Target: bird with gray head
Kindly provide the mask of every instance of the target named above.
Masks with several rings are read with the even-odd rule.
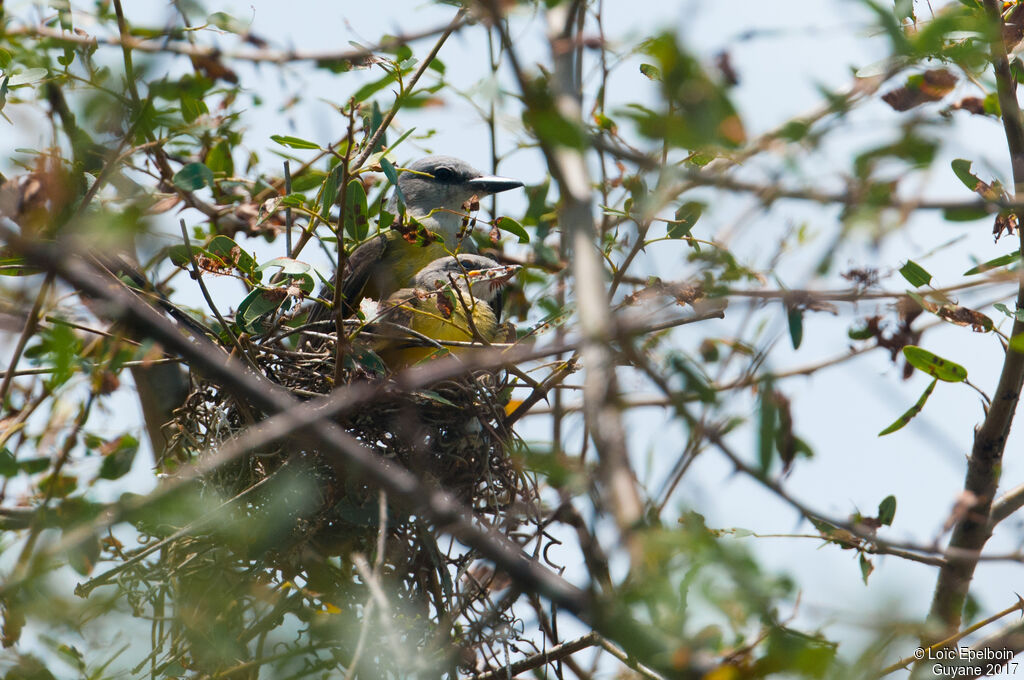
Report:
[[[399,199],[405,204],[405,213],[435,235],[424,244],[416,239],[407,240],[397,228],[380,233],[361,244],[348,256],[343,277],[336,274],[333,284],[341,286],[342,312],[344,317],[353,316],[364,296],[383,301],[398,289],[409,286],[416,273],[436,259],[459,252],[475,252],[476,248],[471,238],[462,239],[465,221],[468,216],[467,204],[472,200],[523,186],[518,180],[484,174],[462,160],[451,156],[435,155],[420,159],[405,168],[399,176],[397,189],[389,204],[389,211],[397,212]],[[327,319],[330,313],[322,304],[312,309],[308,318],[309,323]],[[319,297],[330,299],[333,294],[325,287]]]
[[[497,314],[492,304],[500,291],[521,268],[517,265],[502,265],[487,257],[473,254],[461,254],[437,259],[427,265],[412,278],[410,286],[394,292],[381,306],[380,320],[394,324],[382,333],[390,337],[374,349],[392,371],[411,365],[433,354],[438,346],[423,346],[422,337],[439,343],[495,342],[501,333]],[[453,345],[449,351],[459,354],[470,349]]]

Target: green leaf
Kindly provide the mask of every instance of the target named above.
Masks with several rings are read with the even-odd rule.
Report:
[[[358,179],[354,179],[347,185],[345,200],[345,204],[342,214],[342,222],[345,231],[355,242],[362,242],[367,236],[369,229],[367,198],[363,184]]]
[[[875,337],[876,333],[870,326],[866,325],[862,327],[852,327],[848,329],[847,334],[848,338],[852,340],[866,340]]]
[[[213,187],[214,181],[214,174],[204,163],[194,162],[186,165],[174,175],[172,181],[175,186],[185,191],[195,191],[206,186]]]
[[[640,65],[640,72],[650,80],[659,81],[662,79],[661,71],[658,67],[651,64],[644,63]]]
[[[5,477],[14,477],[18,472],[19,468],[16,460],[11,452],[7,447],[0,448],[0,476]]]
[[[870,574],[874,571],[874,567],[872,563],[862,551],[859,556],[859,564],[863,582],[867,586]]]
[[[319,145],[313,142],[297,137],[286,135],[272,135],[271,139],[279,144],[296,149],[322,149]]]
[[[188,95],[184,93],[180,98],[180,103],[182,115],[184,119],[187,123],[192,123],[201,116],[208,113],[208,108],[205,102],[200,98]]]
[[[522,225],[512,218],[503,216],[494,221],[494,226],[500,230],[508,232],[518,237],[520,243],[529,243],[529,236]]]
[[[251,276],[256,266],[256,262],[239,244],[229,237],[222,235],[217,235],[204,246],[205,251],[217,257],[235,268],[244,275]]]
[[[1017,353],[1024,354],[1024,333],[1022,333],[1012,337],[1009,343],[1009,349]]]
[[[234,176],[234,166],[230,146],[226,140],[221,140],[211,149],[204,160],[206,165],[216,174],[220,174],[226,177]]]
[[[388,73],[387,75],[373,82],[367,84],[358,89],[352,96],[356,103],[360,103],[382,89],[395,82],[395,77],[394,73]]]
[[[588,141],[588,136],[585,129],[575,121],[565,117],[553,105],[549,108],[526,109],[523,114],[523,120],[539,138],[554,146],[566,146],[581,150],[586,148]]]
[[[323,186],[321,209],[321,219],[325,222],[329,222],[331,209],[336,199],[341,182],[342,168],[340,164],[335,166],[328,176]]]
[[[31,68],[21,73],[10,76],[7,82],[8,87],[12,88],[23,85],[31,84],[39,81],[46,77],[48,73],[46,68]]]
[[[778,410],[774,397],[773,385],[770,379],[764,381],[760,384],[759,391],[758,460],[759,471],[766,474],[770,468],[778,426]]]
[[[287,303],[290,307],[290,298],[284,288],[264,288],[260,287],[251,291],[239,305],[235,317],[235,321],[243,332],[258,335],[267,330],[263,321]]]
[[[399,203],[400,212],[404,210],[404,205],[407,203],[405,197],[398,184],[398,175],[397,170],[391,162],[385,158],[381,158],[380,163],[382,170],[387,178],[394,187]]]
[[[1024,309],[1017,310],[1016,312],[1011,311],[1004,303],[994,303],[993,307],[1007,316],[1024,322]]]
[[[896,512],[897,502],[894,495],[889,495],[881,501],[878,507],[878,521],[883,525],[891,526]]]
[[[1017,252],[1012,252],[988,261],[971,268],[964,273],[965,276],[977,274],[1010,264],[1016,263],[1020,261],[1020,254]]]
[[[913,261],[909,259],[906,264],[899,270],[903,276],[912,286],[917,287],[928,285],[931,281],[931,275],[922,267]]]
[[[375,99],[372,104],[369,120],[369,137],[373,137],[378,131],[383,124],[383,116],[379,104]],[[380,153],[387,144],[387,138],[386,133],[380,136],[371,150],[371,153]]]
[[[982,208],[958,208],[954,209],[947,209],[943,211],[943,218],[948,221],[957,222],[961,222],[974,221],[988,217],[991,213],[988,209]]]
[[[50,460],[48,457],[41,457],[39,458],[31,458],[18,461],[18,464],[21,469],[28,474],[35,474],[43,471],[49,468]]]
[[[667,233],[668,237],[676,239],[681,238],[685,238],[689,236],[692,228],[700,218],[707,205],[702,202],[694,201],[687,201],[680,206],[676,211],[674,217],[674,222],[670,224]]]
[[[937,378],[930,383],[916,403],[889,426],[880,432],[878,436],[884,436],[900,430],[910,422],[923,408],[927,400],[933,391],[937,383]]]
[[[950,163],[954,173],[967,188],[973,192],[977,189],[978,185],[981,181],[978,177],[971,172],[972,161],[964,159],[955,159]]]
[[[124,435],[113,442],[108,443],[105,448],[111,449],[109,453],[105,453],[98,477],[103,479],[112,480],[118,479],[130,471],[139,447],[139,441],[130,435]]]
[[[797,308],[790,308],[787,313],[788,325],[792,343],[794,350],[798,349],[802,341],[803,329],[803,311]]]
[[[5,76],[0,84],[0,111],[2,111],[7,101],[7,92],[8,94],[10,76]]]
[[[903,353],[908,363],[935,378],[947,382],[963,382],[967,377],[967,370],[963,366],[938,356],[929,351],[915,345],[908,345],[903,348]]]
[[[298,284],[303,293],[307,295],[312,294],[315,287],[315,281],[313,277],[314,269],[310,264],[290,258],[284,257],[278,257],[262,264],[255,270],[261,273],[272,267],[280,268],[282,274],[289,277]]]

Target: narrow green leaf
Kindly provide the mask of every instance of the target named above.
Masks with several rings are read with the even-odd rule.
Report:
[[[319,145],[313,142],[297,137],[285,135],[272,135],[271,139],[279,144],[296,149],[322,149]]]
[[[770,468],[778,424],[778,411],[775,401],[772,397],[774,392],[773,385],[769,379],[760,384],[758,440],[758,460],[759,468],[762,473],[767,473]]]
[[[329,222],[331,209],[336,199],[341,182],[342,167],[338,164],[329,174],[323,186],[321,209],[321,219],[325,222]]]
[[[967,379],[967,370],[961,365],[938,356],[920,347],[912,345],[908,345],[903,348],[903,353],[908,362],[917,369],[945,382],[961,382]]]
[[[360,103],[382,89],[395,82],[395,74],[389,73],[376,81],[367,84],[358,89],[352,96],[356,103]]]
[[[943,211],[943,218],[948,221],[957,222],[961,222],[974,221],[988,217],[992,213],[984,208],[960,208],[958,209],[948,209]]]
[[[494,226],[503,231],[508,232],[518,237],[520,243],[529,243],[529,236],[522,225],[512,218],[503,216],[498,218],[494,223]]]
[[[912,260],[908,260],[906,264],[899,270],[903,276],[912,286],[917,287],[927,285],[931,282],[932,276],[922,267]]]
[[[923,408],[927,400],[933,391],[937,383],[937,379],[934,379],[928,386],[914,405],[900,416],[896,421],[880,432],[878,436],[884,436],[900,430],[910,422]]]
[[[1010,264],[1016,263],[1020,261],[1020,254],[1016,252],[1012,252],[988,261],[971,268],[964,273],[965,276],[981,273],[987,271]]]
[[[402,212],[406,203],[405,197],[398,184],[398,175],[397,170],[391,162],[385,158],[381,158],[380,163],[382,170],[387,178],[394,187],[399,203],[400,212]]]
[[[892,525],[896,510],[897,502],[894,495],[889,495],[881,501],[878,507],[878,521],[883,525]]]
[[[803,329],[803,314],[802,310],[795,308],[790,308],[787,313],[788,326],[792,344],[794,349],[798,349],[802,341]]]

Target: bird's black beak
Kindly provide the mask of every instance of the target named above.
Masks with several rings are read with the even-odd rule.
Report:
[[[468,180],[467,185],[479,195],[483,195],[494,194],[517,188],[524,187],[523,183],[517,180],[496,176],[482,176]]]

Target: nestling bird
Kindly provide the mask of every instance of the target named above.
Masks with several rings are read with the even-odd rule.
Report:
[[[435,353],[438,348],[427,346],[416,335],[422,336],[441,343],[448,341],[491,343],[498,339],[500,329],[496,312],[491,304],[500,290],[522,268],[517,265],[501,265],[486,257],[473,254],[464,254],[436,259],[413,276],[410,286],[394,292],[383,304],[380,319],[410,329],[414,333],[405,333],[392,327],[385,333],[395,336],[384,341],[377,349],[378,355],[393,371],[411,365]],[[447,348],[454,354],[462,353],[466,348],[456,346]]]
[[[394,228],[376,235],[359,246],[347,258],[344,276],[335,275],[334,285],[341,285],[342,315],[347,318],[355,313],[363,296],[382,301],[402,287],[409,286],[415,274],[438,258],[461,252],[475,252],[476,248],[471,238],[464,238],[464,222],[468,215],[466,205],[473,199],[521,187],[523,183],[514,179],[485,175],[463,160],[449,156],[436,155],[423,158],[411,164],[398,177],[398,189],[389,204],[388,211],[398,213],[398,193],[403,197],[407,215],[412,217],[435,236],[424,239],[411,235],[408,239],[400,229]],[[327,318],[330,310],[319,304],[309,313],[309,324]],[[333,293],[325,287],[319,297],[330,299]]]

